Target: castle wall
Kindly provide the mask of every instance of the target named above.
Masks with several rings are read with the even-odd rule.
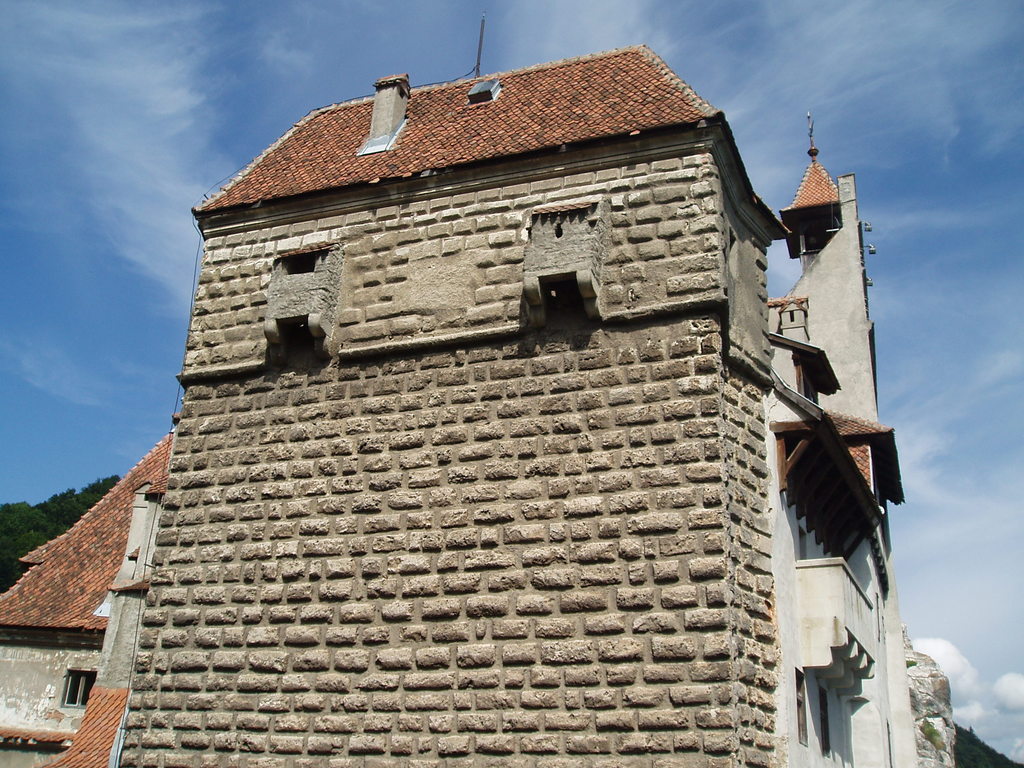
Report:
[[[136,669],[123,765],[141,766],[572,765],[771,765],[775,650],[764,499],[764,420],[760,386],[727,365],[723,190],[710,152],[541,178],[459,194],[411,197],[405,202],[209,236],[183,378],[189,383],[177,433]],[[337,310],[325,325],[328,361],[295,349],[282,369],[267,365],[262,320],[275,256],[325,242],[342,260]],[[601,248],[567,248],[568,260],[590,253],[597,317],[552,304],[536,330],[524,324],[524,283],[562,277],[548,254],[530,262],[531,234],[560,203],[593,223]]]
[[[27,638],[5,638],[0,645],[0,722],[6,728],[33,730],[74,731],[80,724],[85,707],[65,707],[61,705],[67,669],[92,670],[96,668],[99,656],[98,643],[94,637],[73,638],[69,641],[55,633],[37,633]]]

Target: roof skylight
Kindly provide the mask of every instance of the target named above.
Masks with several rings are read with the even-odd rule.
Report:
[[[498,79],[492,79],[476,83],[470,90],[468,96],[468,102],[471,104],[483,103],[496,100],[502,88]]]

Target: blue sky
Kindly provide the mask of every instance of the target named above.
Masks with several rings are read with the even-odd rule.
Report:
[[[1021,313],[1024,266],[1017,228],[1024,210],[1020,145],[1024,126],[1024,6],[1016,0],[826,3],[789,0],[518,2],[325,2],[6,3],[0,41],[0,248],[6,288],[0,310],[0,501],[40,501],[51,493],[129,468],[168,429],[174,408],[199,239],[189,210],[314,107],[369,94],[376,77],[405,71],[416,85],[455,78],[472,69],[480,14],[488,12],[483,70],[492,72],[644,42],[729,119],[756,190],[775,210],[788,204],[807,162],[805,113],[813,109],[820,159],[833,175],[856,172],[862,218],[874,223],[871,306],[877,326],[882,420],[897,428],[908,503],[892,511],[902,611],[914,641],[937,656],[952,677],[958,718],[1004,751],[1024,760],[1024,661],[1019,657],[1024,619],[1024,514],[1024,350]],[[772,293],[784,294],[797,273],[778,245],[770,252]]]

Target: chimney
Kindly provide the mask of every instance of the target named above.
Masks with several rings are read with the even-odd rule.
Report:
[[[404,124],[406,108],[410,92],[408,74],[399,74],[378,79],[375,84],[376,91],[374,101],[369,136],[358,154],[362,155],[385,151],[390,148]]]
[[[795,298],[779,308],[780,321],[779,326],[779,334],[798,341],[809,342],[809,338],[807,326],[808,308],[806,299]]]

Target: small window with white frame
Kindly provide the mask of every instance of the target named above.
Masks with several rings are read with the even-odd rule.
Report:
[[[68,670],[65,680],[64,693],[62,699],[62,706],[69,707],[82,707],[86,706],[90,693],[97,676],[96,671],[78,670]]]

